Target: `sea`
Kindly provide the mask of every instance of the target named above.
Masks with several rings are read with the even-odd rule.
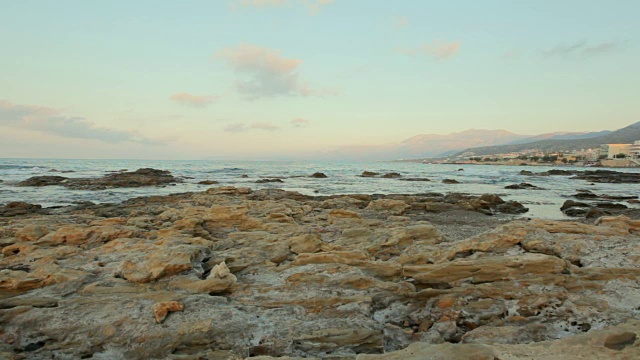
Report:
[[[640,195],[640,184],[615,184],[593,183],[564,176],[527,176],[519,174],[521,170],[540,172],[552,169],[582,169],[570,167],[428,164],[415,162],[299,161],[224,161],[202,160],[89,160],[67,159],[0,159],[0,205],[15,201],[20,201],[51,207],[71,205],[88,201],[95,203],[117,203],[134,197],[204,191],[213,186],[249,187],[253,189],[277,188],[309,195],[376,194],[464,193],[478,195],[487,193],[500,195],[503,199],[518,201],[530,209],[524,216],[532,218],[565,219],[559,207],[579,189],[587,189],[597,194],[616,195]],[[127,170],[132,171],[139,168],[152,168],[166,170],[184,181],[174,185],[159,187],[125,188],[101,190],[70,190],[60,186],[34,187],[19,187],[15,184],[36,175],[58,175],[68,177],[100,177],[114,171]],[[358,176],[364,171],[384,173],[398,172],[405,178],[429,178],[429,182],[379,178],[367,178]],[[524,182],[533,184],[546,190],[508,190],[505,186]],[[255,183],[263,178],[281,178],[283,183]],[[307,176],[317,172],[325,173],[328,178],[311,178]],[[199,185],[202,180],[216,180],[220,185]],[[460,184],[443,184],[444,179],[456,179]],[[640,169],[611,169],[626,172],[640,172]],[[631,207],[639,205],[623,203]]]

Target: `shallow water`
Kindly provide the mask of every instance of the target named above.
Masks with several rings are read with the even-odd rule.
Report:
[[[326,195],[356,193],[379,194],[401,193],[408,194],[435,192],[443,193],[456,192],[475,194],[491,193],[500,195],[506,200],[517,200],[531,210],[524,216],[554,219],[565,218],[558,208],[578,189],[588,189],[598,194],[617,195],[640,195],[640,184],[591,184],[582,180],[575,180],[562,176],[534,177],[519,175],[522,169],[540,172],[559,167],[490,166],[486,165],[447,165],[400,162],[329,162],[223,161],[197,160],[187,161],[27,159],[0,159],[0,204],[17,201],[39,204],[45,207],[67,205],[83,201],[89,201],[97,203],[118,202],[134,197],[206,190],[213,186],[196,184],[203,180],[217,180],[221,186],[227,185],[249,187],[254,189],[269,188],[279,188],[311,195]],[[67,189],[61,186],[35,187],[16,187],[15,183],[37,175],[58,175],[68,177],[100,177],[111,171],[126,169],[131,171],[144,167],[168,170],[176,177],[184,177],[184,183],[163,187],[112,189],[96,191]],[[395,179],[365,178],[357,176],[366,170],[383,173],[390,172],[399,172],[405,177],[427,177],[431,182],[414,182]],[[523,182],[530,183],[547,190],[507,190],[504,186]],[[256,180],[268,177],[283,177],[283,183],[255,184]],[[329,178],[319,179],[304,177],[315,172],[324,172]],[[443,179],[456,179],[462,184],[442,184]],[[628,172],[640,172],[640,169],[613,169]],[[243,173],[250,177],[242,178]]]

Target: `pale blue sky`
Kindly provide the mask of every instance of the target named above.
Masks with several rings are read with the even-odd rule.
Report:
[[[0,0],[0,157],[266,158],[326,151],[338,146],[394,143],[417,134],[458,132],[469,128],[504,129],[525,135],[556,131],[588,131],[616,129],[639,120],[640,95],[639,1],[519,1],[333,0],[143,1],[18,1]]]

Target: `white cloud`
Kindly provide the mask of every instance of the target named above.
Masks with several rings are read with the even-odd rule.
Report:
[[[282,56],[281,51],[249,44],[241,44],[237,46],[224,49],[216,53],[215,57],[225,60],[230,68],[243,79],[236,81],[236,88],[239,93],[252,100],[284,95],[293,96],[319,96],[328,95],[327,91],[313,89],[299,74],[299,70],[302,60]]]
[[[216,95],[195,95],[188,93],[177,93],[171,96],[170,95],[170,100],[181,105],[201,108],[209,105],[217,101],[220,97]]]
[[[334,0],[304,0],[304,4],[306,5],[308,10],[311,15],[315,15],[320,12],[321,9],[325,6],[330,4],[334,2]]]
[[[306,127],[310,125],[310,120],[302,118],[298,118],[291,120],[292,127],[293,126],[298,128],[305,127]]]
[[[257,122],[259,123],[255,123],[251,124],[251,128],[254,129],[270,131],[274,131],[279,129],[279,127],[269,122]]]
[[[622,49],[624,45],[617,42],[605,42],[592,44],[585,41],[580,42],[557,45],[551,48],[543,50],[542,53],[545,57],[567,57],[586,58],[610,53],[618,51]]]
[[[232,3],[234,8],[244,7],[245,8],[275,8],[288,6],[292,4],[306,7],[310,15],[316,15],[327,5],[334,3],[334,0],[238,0]]]
[[[222,131],[236,133],[240,132],[244,132],[248,130],[247,126],[241,123],[235,123],[237,124],[233,124],[226,126]]]
[[[158,145],[164,143],[161,141],[145,137],[136,132],[106,128],[98,126],[94,123],[82,117],[67,116],[57,109],[32,105],[25,105],[15,104],[6,100],[0,100],[0,125],[37,131],[67,138],[94,139],[109,143],[116,143],[131,142],[149,145]]]
[[[284,5],[288,4],[288,0],[240,0],[237,4],[244,7],[275,7]]]
[[[392,19],[393,24],[392,24],[394,29],[400,29],[408,26],[409,25],[409,21],[407,16],[397,16]]]
[[[446,60],[455,56],[460,50],[461,45],[459,41],[447,42],[436,41],[438,42],[426,43],[414,48],[405,48],[399,49],[399,52],[408,56],[424,56],[429,59],[442,60]]]

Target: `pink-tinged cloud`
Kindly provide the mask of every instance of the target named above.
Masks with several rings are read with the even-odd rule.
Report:
[[[408,48],[400,49],[399,51],[404,54],[408,56],[424,56],[429,59],[442,60],[446,60],[451,58],[455,56],[460,50],[461,45],[458,41],[450,42],[439,42],[426,43],[422,45],[415,48]]]
[[[171,96],[170,95],[170,100],[181,105],[201,108],[209,105],[217,101],[221,97],[214,95],[195,95],[188,93],[177,93]]]
[[[252,100],[284,95],[293,96],[320,96],[329,95],[327,91],[314,89],[298,73],[303,60],[283,56],[280,50],[243,43],[237,46],[223,49],[214,54],[214,58],[225,60],[227,64],[241,79],[236,82],[237,92]]]
[[[248,127],[245,125],[241,123],[235,123],[237,124],[233,124],[226,126],[222,131],[236,133],[240,132],[244,132],[248,130]]]
[[[334,0],[304,0],[304,4],[305,4],[308,10],[311,15],[315,15],[319,13],[323,7],[330,4],[334,2]]]
[[[15,104],[6,100],[0,100],[0,126],[5,126],[31,130],[67,138],[93,139],[102,141],[108,143],[116,143],[131,142],[149,145],[158,145],[163,143],[163,141],[148,138],[134,131],[119,130],[101,127],[90,121],[81,117],[64,115],[62,111],[56,109],[40,106]]]
[[[291,124],[295,127],[299,128],[304,127],[306,127],[310,125],[310,120],[302,118],[298,118],[291,120]]]
[[[274,131],[279,129],[279,127],[271,123],[267,122],[257,122],[259,123],[255,123],[251,124],[251,128],[254,129],[264,130],[269,131]]]
[[[393,28],[396,29],[400,29],[405,27],[409,25],[409,21],[407,16],[397,16],[393,18]]]

